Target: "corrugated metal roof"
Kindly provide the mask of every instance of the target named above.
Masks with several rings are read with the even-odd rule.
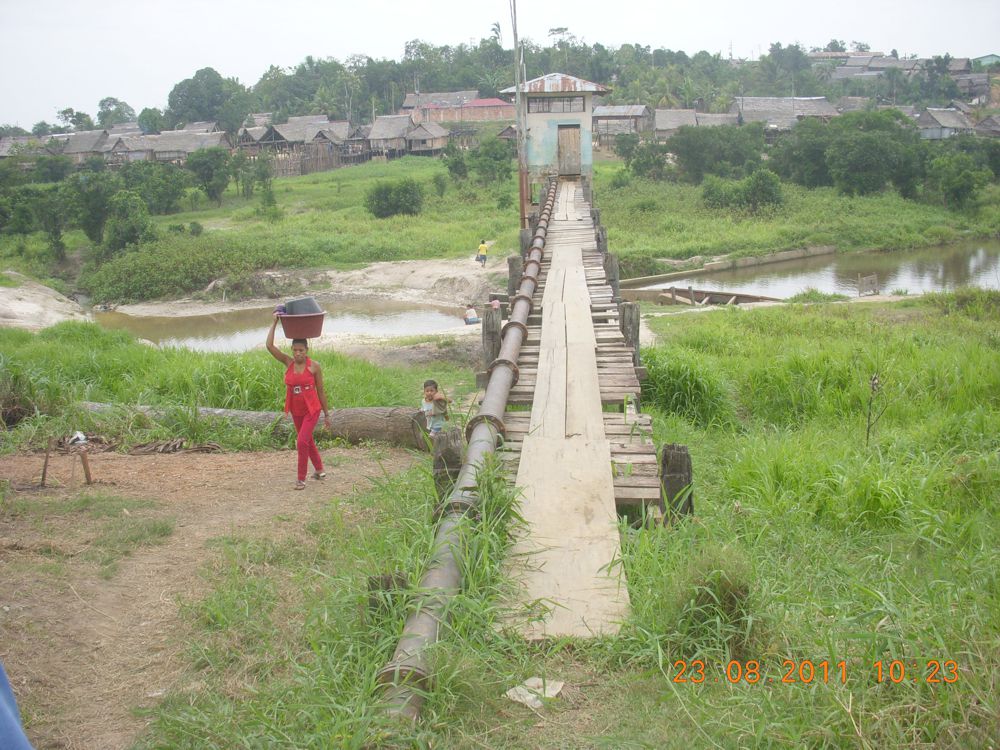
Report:
[[[594,118],[603,117],[642,117],[648,115],[649,109],[646,105],[638,105],[603,105],[594,107],[592,115]]]
[[[478,99],[479,93],[476,89],[450,92],[407,93],[401,108],[407,109],[421,107],[440,107],[449,108],[461,106]]]
[[[606,93],[611,90],[597,83],[560,73],[552,73],[531,80],[521,84],[520,91],[531,93],[571,93],[580,92]],[[500,93],[511,94],[516,93],[514,86],[501,90]]]

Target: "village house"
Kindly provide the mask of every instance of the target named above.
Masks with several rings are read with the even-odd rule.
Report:
[[[697,119],[695,109],[656,109],[654,115],[654,134],[657,141],[663,141],[676,134],[681,127],[697,127]]]
[[[368,135],[368,141],[372,155],[393,158],[404,155],[408,148],[407,137],[408,133],[413,130],[415,124],[409,114],[403,115],[391,115],[377,116]]]
[[[739,116],[735,114],[724,113],[720,114],[712,113],[703,113],[690,109],[656,109],[654,120],[654,136],[657,141],[663,141],[675,134],[682,127],[711,127],[739,125]]]
[[[99,130],[81,131],[65,134],[52,135],[50,140],[61,144],[60,154],[67,156],[76,164],[81,164],[93,157],[103,157],[104,152],[108,137],[108,132],[104,129]]]
[[[605,147],[611,145],[615,137],[620,134],[641,134],[653,130],[654,116],[652,110],[646,105],[637,104],[635,105],[598,105],[593,108],[592,121],[592,130],[597,139],[600,146]]]
[[[218,147],[230,150],[232,145],[228,135],[220,131],[208,133],[178,130],[174,131],[164,131],[156,135],[126,135],[107,140],[102,148],[102,155],[111,164],[139,161],[153,161],[165,163],[184,164],[191,153],[202,149]]]
[[[449,132],[440,125],[430,120],[417,125],[406,134],[408,152],[417,155],[438,155],[447,146],[449,138]]]
[[[454,117],[447,117],[451,110],[457,110],[467,103],[479,99],[479,93],[475,90],[464,90],[451,92],[407,93],[398,114],[409,116],[414,124],[437,117],[435,121],[439,122],[443,119],[458,119],[457,113]],[[428,114],[433,110],[435,115]]]
[[[826,122],[840,114],[837,110],[825,97],[737,97],[730,109],[730,114],[738,116],[742,122],[764,122],[766,132],[774,133],[791,130],[800,120],[808,118],[819,119]]]
[[[926,108],[916,119],[916,123],[922,138],[926,140],[940,140],[961,134],[974,132],[974,126],[964,113],[956,109]]]
[[[1000,137],[1000,115],[992,115],[979,122],[976,126],[975,131],[978,135],[989,137]]]
[[[213,133],[219,131],[219,127],[217,121],[198,121],[185,124],[176,130],[191,132],[208,133]]]

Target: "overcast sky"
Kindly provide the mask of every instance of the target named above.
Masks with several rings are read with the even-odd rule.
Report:
[[[205,66],[252,86],[270,65],[293,66],[308,56],[344,59],[353,54],[400,60],[406,42],[417,38],[436,45],[476,44],[499,20],[506,48],[512,42],[509,0],[441,0],[425,3],[379,0],[324,2],[320,0],[166,0],[107,0],[103,2],[0,0],[0,122],[30,129],[39,119],[55,123],[57,111],[69,106],[96,116],[99,99],[110,95],[126,101],[138,112],[145,107],[165,107],[171,87]],[[924,56],[947,53],[965,58],[1000,52],[1000,0],[843,0],[837,3],[813,3],[801,0],[701,0],[624,0],[620,2],[549,0],[530,2],[518,3],[519,35],[543,44],[550,28],[563,27],[582,41],[617,46],[628,42],[694,53],[702,49],[727,56],[757,58],[774,41],[821,47],[832,38],[867,42],[872,49]]]

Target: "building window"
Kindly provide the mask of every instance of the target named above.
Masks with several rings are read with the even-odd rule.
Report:
[[[559,113],[584,112],[584,96],[575,96],[573,97],[550,97],[540,98],[529,97],[528,102],[528,113]]]

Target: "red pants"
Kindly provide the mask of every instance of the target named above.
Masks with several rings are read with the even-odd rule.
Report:
[[[320,411],[306,415],[291,415],[297,432],[296,446],[298,453],[298,481],[305,481],[309,460],[311,460],[316,471],[323,472],[322,460],[315,442],[313,433],[320,416]]]

